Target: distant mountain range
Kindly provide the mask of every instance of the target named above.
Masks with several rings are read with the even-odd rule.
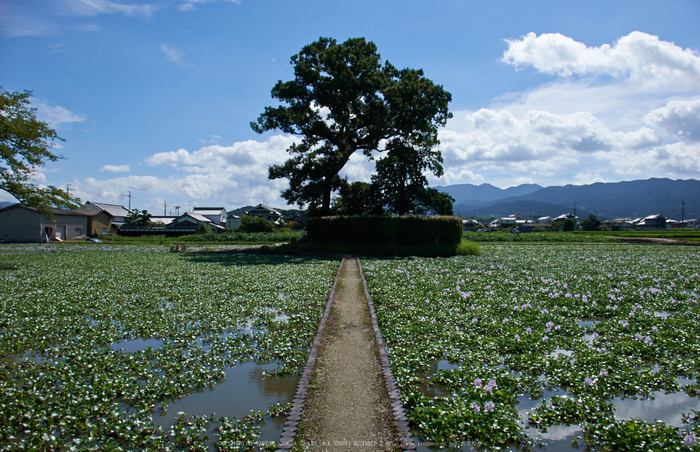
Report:
[[[600,219],[610,219],[627,217],[636,218],[656,214],[662,214],[668,218],[681,220],[682,199],[684,201],[685,219],[696,219],[700,217],[700,180],[676,180],[652,178],[653,179],[611,183],[597,183],[577,186],[573,185],[544,187],[534,184],[528,184],[502,189],[486,184],[477,185],[467,184],[433,187],[455,198],[454,213],[466,217],[498,217],[517,213],[529,217],[556,216],[566,213],[574,213],[582,219],[594,212]]]

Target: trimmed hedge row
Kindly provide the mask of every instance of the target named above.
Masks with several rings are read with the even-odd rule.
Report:
[[[391,245],[389,244],[407,245],[440,244],[459,243],[462,236],[462,223],[460,218],[452,216],[431,216],[427,217],[411,216],[334,216],[332,217],[313,217],[308,220],[306,228],[309,239],[313,242],[342,242]]]

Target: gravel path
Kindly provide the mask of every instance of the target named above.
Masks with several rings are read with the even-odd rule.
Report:
[[[310,381],[306,403],[295,439],[293,451],[373,451],[394,450],[397,442],[391,417],[392,412],[382,374],[357,259],[346,259],[340,271],[340,277],[331,312]]]

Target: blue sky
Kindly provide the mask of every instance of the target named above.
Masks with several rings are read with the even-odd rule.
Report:
[[[67,187],[82,199],[127,205],[130,190],[132,207],[156,213],[205,205],[231,208],[263,202],[283,208],[286,203],[278,197],[287,182],[267,180],[267,166],[283,162],[294,138],[277,133],[255,134],[248,125],[273,101],[269,93],[276,81],[292,79],[291,56],[323,35],[341,41],[354,36],[374,41],[383,59],[398,67],[423,68],[426,76],[452,93],[453,118],[440,133],[446,175],[429,178],[431,185],[490,183],[503,188],[524,183],[558,185],[668,177],[674,179],[699,179],[700,171],[700,1],[656,1],[637,0],[593,1],[363,1],[355,2],[258,0],[0,0],[0,85],[9,90],[31,90],[38,117],[51,123],[65,140],[55,151],[66,158],[39,169],[36,182]],[[368,180],[374,165],[358,155],[343,172],[351,180]],[[0,201],[12,199],[0,191]]]

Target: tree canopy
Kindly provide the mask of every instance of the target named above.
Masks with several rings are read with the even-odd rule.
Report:
[[[251,126],[258,133],[275,130],[299,136],[301,140],[287,150],[291,157],[284,164],[270,166],[269,179],[288,178],[290,185],[281,195],[290,203],[309,204],[313,207],[320,207],[320,214],[327,214],[330,210],[332,193],[344,185],[339,174],[354,153],[360,150],[371,159],[373,151],[387,151],[393,163],[405,158],[423,159],[413,165],[442,174],[440,151],[431,151],[437,143],[437,129],[449,120],[448,104],[452,96],[440,86],[425,78],[421,70],[408,69],[398,70],[388,62],[382,63],[375,44],[362,38],[352,38],[341,44],[330,38],[320,38],[317,42],[311,43],[291,58],[295,79],[285,82],[279,80],[272,90],[272,96],[283,104],[277,107],[268,107]],[[392,187],[383,187],[383,191],[388,192]]]
[[[31,91],[17,92],[6,91],[0,86],[0,188],[14,197],[20,202],[37,209],[52,218],[51,207],[77,207],[78,199],[72,197],[65,191],[53,186],[40,187],[31,182],[38,168],[50,161],[56,161],[62,157],[50,151],[56,141],[63,141],[47,123],[36,119],[35,109],[30,107]]]

